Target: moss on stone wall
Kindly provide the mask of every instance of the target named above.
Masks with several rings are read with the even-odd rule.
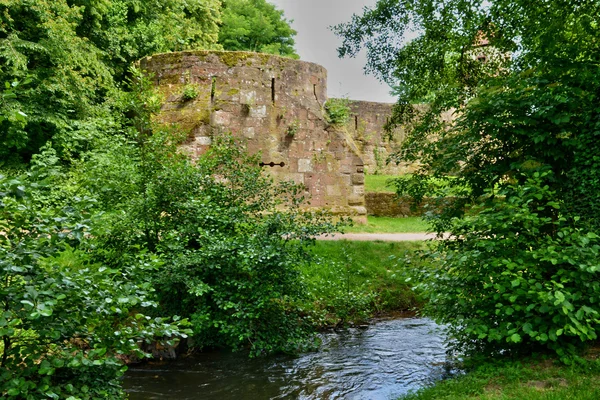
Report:
[[[237,52],[227,52],[218,54],[221,61],[226,65],[230,67],[233,67],[246,60],[251,57],[251,53]]]

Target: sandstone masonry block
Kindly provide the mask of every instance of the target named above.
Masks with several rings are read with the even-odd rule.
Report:
[[[348,197],[348,205],[353,206],[365,205],[365,200],[364,196],[360,196],[352,195]]]
[[[231,116],[229,113],[222,111],[217,111],[213,113],[213,123],[217,125],[227,125],[229,124],[231,120]]]
[[[312,172],[313,170],[312,160],[310,159],[299,159],[298,162],[298,171],[301,172]]]
[[[342,195],[342,191],[341,190],[340,185],[327,185],[327,195],[330,196],[340,196]]]
[[[243,134],[245,138],[251,139],[255,137],[255,128],[253,127],[247,127],[243,129]]]
[[[249,116],[253,118],[265,118],[267,115],[267,109],[265,105],[258,105],[256,106],[250,106],[250,109]]]
[[[360,173],[355,173],[353,174],[352,175],[352,183],[355,185],[363,185],[365,181],[365,177],[364,174]]]

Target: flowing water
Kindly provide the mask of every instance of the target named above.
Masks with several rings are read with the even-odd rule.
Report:
[[[434,323],[426,319],[412,318],[377,322],[366,329],[350,329],[339,332],[322,334],[323,344],[318,352],[303,354],[297,357],[281,356],[249,360],[246,355],[217,352],[204,353],[192,357],[164,363],[130,368],[123,383],[132,400],[168,399],[229,400],[304,399],[324,400],[328,399],[377,400],[392,399],[439,379],[444,375],[445,351],[443,337]]]

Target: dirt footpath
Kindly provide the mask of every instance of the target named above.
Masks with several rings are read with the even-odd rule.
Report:
[[[325,236],[326,235],[322,235],[317,238],[319,240],[338,240],[361,241],[390,241],[394,242],[407,241],[418,241],[430,239],[435,239],[436,237],[434,233],[349,233],[341,234],[337,234]]]

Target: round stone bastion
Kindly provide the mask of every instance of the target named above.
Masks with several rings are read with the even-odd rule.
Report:
[[[165,99],[158,117],[159,122],[176,127],[189,135],[182,147],[195,159],[208,149],[215,135],[228,132],[245,141],[250,154],[260,153],[263,167],[277,180],[290,180],[304,185],[311,201],[307,207],[328,209],[336,214],[350,216],[360,222],[366,221],[364,186],[364,165],[359,148],[346,127],[329,125],[325,117],[324,104],[327,100],[327,70],[317,64],[271,55],[250,52],[188,51],[154,55],[140,60],[139,67],[149,75]]]

